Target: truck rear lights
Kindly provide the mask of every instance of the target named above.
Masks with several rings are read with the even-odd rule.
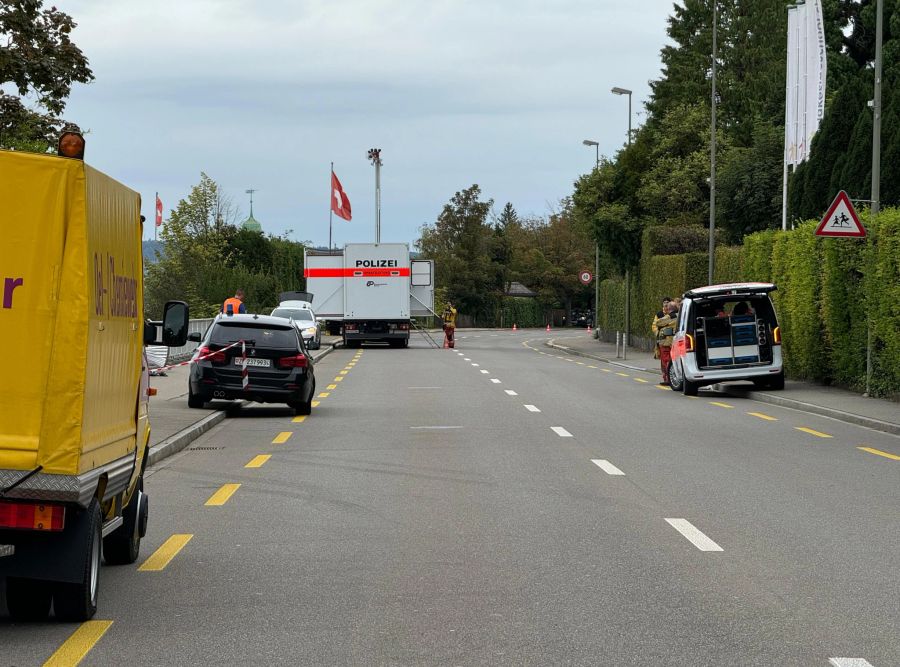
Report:
[[[409,324],[407,323],[400,323],[397,327],[401,330],[409,330]]]
[[[781,334],[780,327],[775,327],[773,331],[773,345],[781,345],[782,340],[781,339]]]
[[[306,356],[302,354],[297,354],[299,355],[279,358],[278,362],[278,366],[282,368],[306,368],[308,365],[308,360]]]
[[[198,348],[197,352],[198,358],[204,358],[214,363],[226,363],[226,354],[222,351],[212,351],[208,346],[203,346]]]
[[[344,327],[346,331],[358,331],[358,325],[355,323],[346,323]]]
[[[61,505],[11,502],[0,502],[0,528],[45,531],[62,531],[64,527],[65,507]]]

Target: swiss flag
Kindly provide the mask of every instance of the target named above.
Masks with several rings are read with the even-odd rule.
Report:
[[[156,199],[156,204],[155,202],[156,212],[155,225],[158,227],[162,225],[163,213],[163,205],[160,199],[157,194]]]
[[[351,205],[349,199],[343,190],[339,180],[332,170],[331,179],[331,210],[338,216],[346,220],[351,220]]]

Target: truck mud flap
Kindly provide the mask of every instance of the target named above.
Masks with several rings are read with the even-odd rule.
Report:
[[[13,545],[14,553],[0,559],[0,577],[9,576],[30,578],[42,580],[75,583],[82,581],[86,565],[87,546],[90,539],[90,513],[67,505],[64,531],[57,533],[48,533],[9,531],[0,531],[0,545]]]

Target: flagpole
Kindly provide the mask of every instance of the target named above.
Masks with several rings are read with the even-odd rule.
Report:
[[[333,187],[333,160],[331,163],[331,174],[329,184],[330,197],[329,198],[329,251],[333,250],[332,241],[332,229],[333,207],[333,200],[334,196]]]

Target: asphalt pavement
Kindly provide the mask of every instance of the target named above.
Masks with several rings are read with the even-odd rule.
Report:
[[[705,395],[692,399],[672,393],[644,373],[547,347],[546,332],[460,332],[458,350],[434,350],[415,337],[410,349],[336,350],[315,365],[320,396],[310,418],[295,418],[281,407],[249,405],[149,471],[150,529],[136,565],[103,569],[98,619],[83,626],[55,624],[15,625],[0,617],[0,665],[38,665],[56,654],[62,664],[107,665],[298,665],[830,665],[850,667],[900,666],[900,437],[744,398]]]

